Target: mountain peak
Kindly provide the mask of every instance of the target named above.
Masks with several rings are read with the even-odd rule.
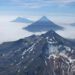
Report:
[[[43,21],[49,21],[49,19],[45,16],[43,16],[43,18],[42,16],[40,20]]]
[[[57,35],[59,35],[53,30],[49,30],[48,32],[44,34],[45,37],[49,37],[47,36],[51,37]]]
[[[55,34],[57,33],[53,30],[51,30],[46,33],[47,34]]]
[[[45,16],[44,16],[39,20],[24,28],[28,31],[35,32],[47,31],[52,30],[56,30],[54,31],[58,30],[62,30],[64,28],[56,24],[50,20]]]
[[[51,30],[46,33],[41,36],[48,40],[50,40],[50,42],[54,43],[53,42],[57,43],[55,42],[64,44],[65,40],[64,42],[65,39],[58,34],[53,30]]]
[[[48,18],[46,16],[42,16],[42,18]]]

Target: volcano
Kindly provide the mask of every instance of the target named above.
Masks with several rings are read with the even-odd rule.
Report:
[[[64,28],[54,23],[47,18],[48,17],[43,16],[41,19],[35,22],[28,26],[23,29],[26,29],[27,31],[34,32],[38,32],[45,31],[54,30],[54,31],[58,30],[62,30]]]
[[[35,35],[30,36],[23,39],[17,40],[18,41],[8,42],[4,43],[0,45],[0,75],[74,75],[75,73],[75,48],[71,41],[68,40],[62,37],[55,32],[56,31],[51,30],[46,33],[39,36]],[[44,18],[43,20],[45,20]]]

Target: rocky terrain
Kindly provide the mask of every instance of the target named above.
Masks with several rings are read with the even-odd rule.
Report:
[[[73,41],[70,41],[62,37],[52,30],[51,30],[46,33],[39,36],[33,35],[16,41],[11,42],[7,42],[0,45],[0,75],[75,75],[75,45],[71,42]]]

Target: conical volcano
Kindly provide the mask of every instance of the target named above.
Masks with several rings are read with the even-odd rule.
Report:
[[[57,25],[48,19],[48,18],[44,16],[37,21],[28,26],[23,29],[26,29],[27,31],[34,32],[38,32],[45,31],[54,30],[54,31],[58,30],[62,30],[64,28],[62,27],[58,25]]]

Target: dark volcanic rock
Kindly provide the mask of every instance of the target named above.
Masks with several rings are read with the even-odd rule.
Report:
[[[75,60],[74,62],[75,56],[75,49],[71,42],[69,40],[65,39],[56,33],[52,30],[48,32],[39,36],[33,35],[29,37],[19,40],[13,42],[9,42],[1,44],[0,47],[0,75],[74,75],[75,71],[74,67],[75,65]]]

